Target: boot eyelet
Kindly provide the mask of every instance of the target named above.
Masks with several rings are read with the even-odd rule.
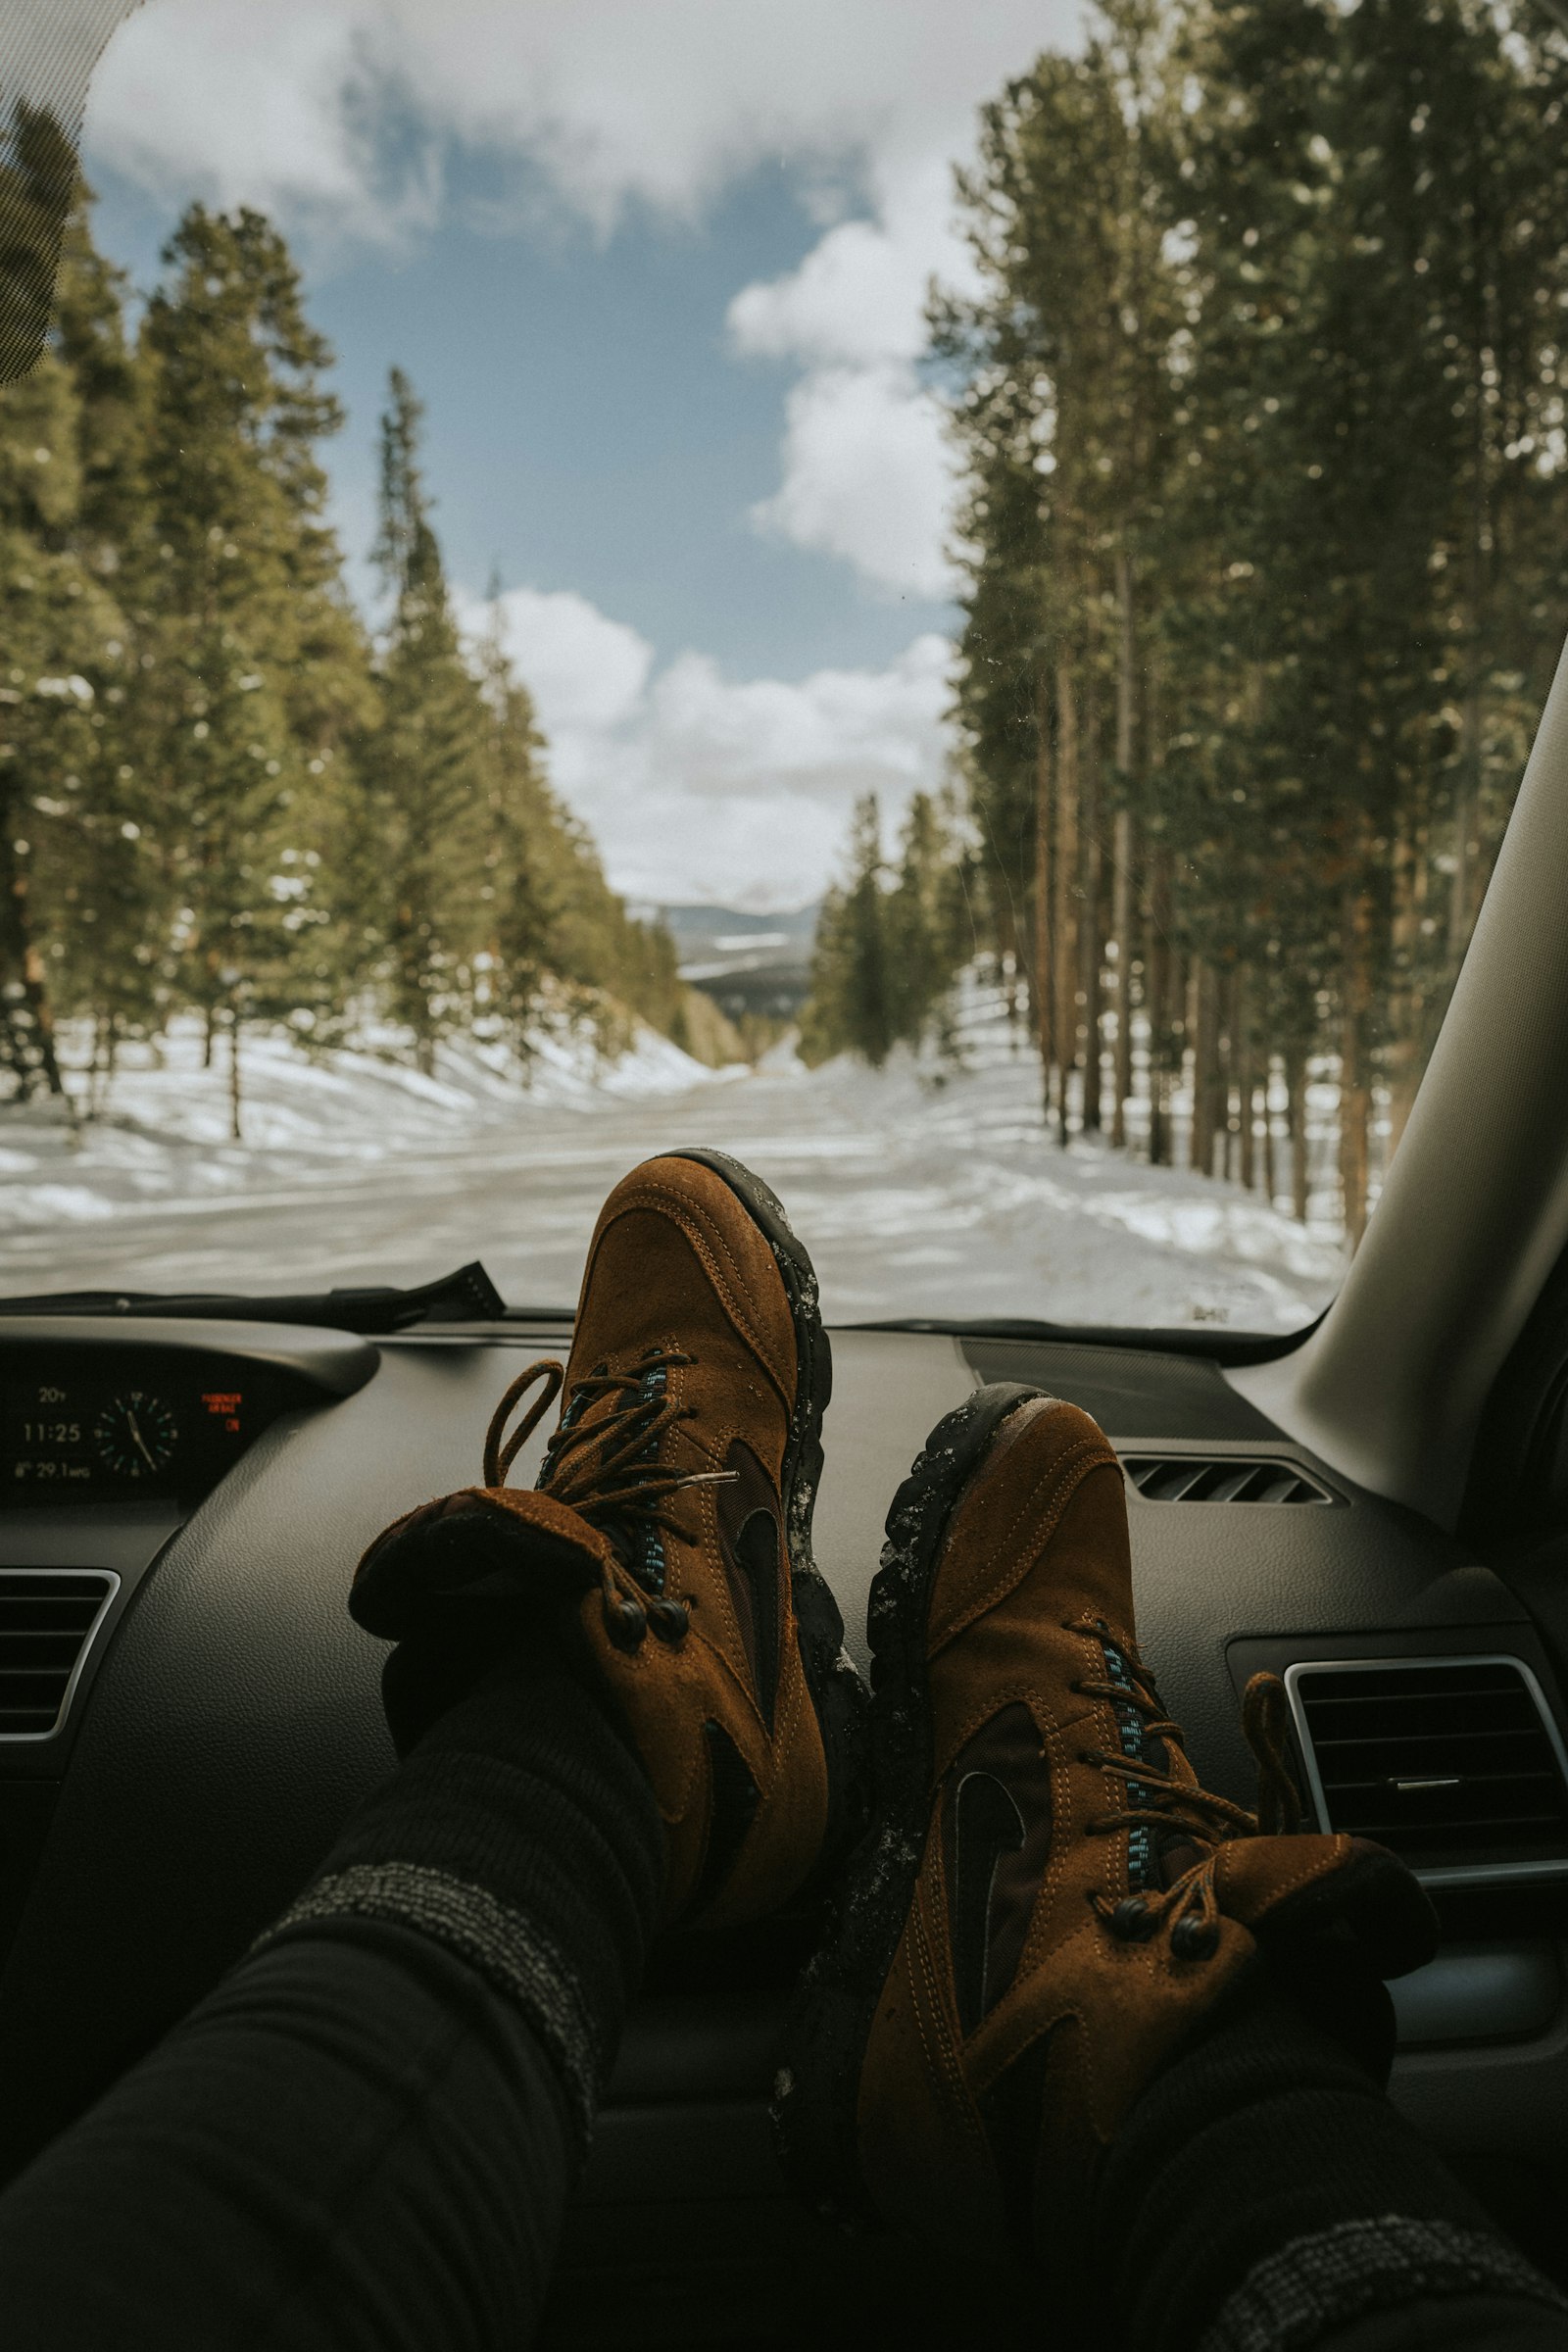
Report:
[[[606,1601],[603,1613],[607,1632],[611,1641],[615,1647],[628,1652],[639,1647],[648,1633],[648,1617],[643,1608],[628,1596],[613,1602]]]
[[[1189,1916],[1177,1921],[1171,1933],[1170,1945],[1173,1954],[1177,1959],[1199,1961],[1211,1957],[1218,1946],[1219,1936],[1218,1927],[1193,1916]]]
[[[651,1604],[648,1611],[649,1628],[659,1640],[671,1646],[678,1646],[684,1640],[689,1629],[689,1617],[686,1609],[678,1600],[661,1599]]]
[[[1112,1934],[1119,1939],[1129,1941],[1143,1941],[1152,1933],[1155,1922],[1150,1906],[1142,1896],[1130,1895],[1121,1899],[1109,1914],[1107,1923]]]

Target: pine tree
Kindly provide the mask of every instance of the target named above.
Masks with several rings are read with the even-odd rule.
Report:
[[[70,895],[71,849],[90,783],[105,769],[105,701],[114,692],[123,625],[116,603],[83,558],[79,541],[88,493],[83,461],[83,402],[57,337],[24,378],[0,390],[0,1067],[23,1098],[42,1090],[65,1099],[55,1024],[65,948],[56,914]],[[24,111],[0,173],[9,218],[52,220],[48,275],[52,279],[60,230],[62,147],[53,124]],[[81,907],[81,925],[89,931],[97,908]]]
[[[146,480],[151,522],[142,596],[149,670],[138,712],[168,799],[164,855],[180,899],[173,941],[183,994],[205,1016],[208,1039],[227,1030],[233,1131],[241,1132],[241,1033],[247,1020],[312,1014],[313,999],[326,1000],[333,980],[318,943],[329,927],[329,909],[318,904],[313,766],[342,710],[364,701],[356,644],[333,608],[337,555],[321,518],[325,490],[314,444],[341,420],[320,380],[331,355],[304,318],[296,272],[278,233],[256,212],[217,215],[191,206],[164,254],[170,277],[149,302],[140,345],[147,375]]]
[[[393,368],[381,430],[380,530],[375,553],[391,608],[376,665],[383,709],[367,775],[368,843],[380,878],[382,975],[391,1016],[410,1033],[420,1067],[429,1069],[436,1038],[467,1017],[471,1003],[473,956],[483,944],[483,926],[471,882],[491,845],[485,771],[495,725],[463,654],[418,460],[422,410],[405,373]]]
[[[1191,1165],[1279,1192],[1284,1146],[1294,1206],[1307,1212],[1303,1089],[1314,1056],[1339,1076],[1339,1192],[1351,1240],[1371,1197],[1373,1098],[1386,1089],[1395,1141],[1462,949],[1560,636],[1565,578],[1562,308],[1568,300],[1568,145],[1561,139],[1568,49],[1555,33],[1527,38],[1472,0],[1189,0],[1166,19],[1120,0],[1098,13],[1080,56],[1044,58],[984,112],[979,166],[959,186],[981,292],[933,314],[971,492],[961,530],[972,552],[956,715],[1002,962],[1013,965],[1027,908],[1034,1020],[1063,1141],[1070,1094],[1084,1127],[1096,1125],[1108,1060],[1112,1140],[1128,1139],[1135,1025],[1146,1043],[1142,1134],[1151,1157],[1171,1155],[1181,1088]],[[1281,1135],[1269,1101],[1281,1085],[1290,1104]]]

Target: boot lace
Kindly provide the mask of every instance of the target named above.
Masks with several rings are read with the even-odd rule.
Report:
[[[1197,1860],[1165,1888],[1149,1888],[1117,1899],[1097,1891],[1090,1900],[1117,1937],[1142,1941],[1168,1928],[1172,1952],[1184,1959],[1206,1959],[1218,1946],[1221,1914],[1214,1884],[1218,1847],[1240,1838],[1294,1834],[1300,1827],[1301,1805],[1288,1754],[1288,1703],[1283,1683],[1275,1674],[1259,1673],[1250,1678],[1243,1696],[1242,1727],[1258,1768],[1258,1804],[1255,1814],[1217,1794],[1183,1784],[1144,1756],[1086,1749],[1080,1758],[1124,1780],[1136,1801],[1094,1817],[1086,1826],[1091,1835],[1108,1835],[1144,1828],[1153,1837],[1178,1838],[1203,1849]],[[1083,1681],[1074,1686],[1082,1695],[1105,1699],[1138,1715],[1145,1740],[1157,1740],[1181,1753],[1184,1736],[1165,1711],[1152,1674],[1135,1651],[1117,1644],[1127,1682]]]
[[[695,1408],[679,1404],[668,1389],[668,1371],[694,1363],[694,1357],[670,1347],[653,1347],[621,1373],[601,1364],[573,1385],[556,1430],[548,1442],[538,1485],[612,1540],[612,1555],[600,1564],[601,1600],[607,1632],[618,1647],[635,1649],[649,1633],[677,1645],[690,1628],[687,1604],[651,1595],[619,1555],[621,1545],[642,1532],[668,1535],[689,1545],[697,1541],[668,1511],[669,1499],[685,1490],[730,1482],[733,1471],[682,1472],[659,1464],[662,1440],[674,1423],[694,1416]],[[557,1359],[537,1359],[510,1384],[493,1412],[484,1445],[483,1477],[486,1488],[503,1488],[514,1461],[565,1384],[564,1366]],[[532,1389],[538,1389],[509,1436],[506,1429],[515,1409]],[[603,1402],[609,1408],[591,1417],[592,1407]]]

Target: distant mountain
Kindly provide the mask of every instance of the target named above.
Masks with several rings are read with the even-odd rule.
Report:
[[[700,904],[664,905],[657,911],[678,942],[697,935],[707,939],[779,933],[794,941],[813,939],[820,904],[813,903],[804,907],[786,912],[759,912]]]
[[[762,913],[712,905],[666,905],[657,910],[677,943],[682,977],[710,996],[733,1021],[750,1012],[787,1020],[797,1015],[808,994],[810,953],[819,909],[816,904],[789,911]]]

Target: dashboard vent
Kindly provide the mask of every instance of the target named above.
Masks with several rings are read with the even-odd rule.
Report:
[[[0,1740],[48,1739],[60,1728],[89,1646],[121,1581],[108,1570],[0,1570]]]
[[[1502,1877],[1568,1875],[1568,1758],[1538,1681],[1522,1660],[1500,1656],[1293,1665],[1285,1677],[1322,1827],[1363,1835],[1395,1849],[1430,1882],[1461,1884]]]
[[[1281,1460],[1134,1454],[1123,1457],[1123,1468],[1139,1494],[1147,1500],[1303,1504],[1331,1505],[1337,1498],[1295,1465]]]

